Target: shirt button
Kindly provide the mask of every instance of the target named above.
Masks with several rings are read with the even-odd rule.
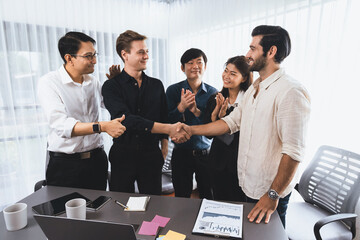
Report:
[[[140,136],[136,135],[134,136],[137,138]]]
[[[138,112],[140,112],[140,108],[138,108]]]
[[[135,86],[137,86],[137,83],[135,83]]]
[[[148,128],[145,128],[145,131],[148,131]]]

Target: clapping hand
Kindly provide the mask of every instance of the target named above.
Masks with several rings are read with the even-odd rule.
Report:
[[[223,102],[222,104],[219,112],[218,115],[219,118],[223,118],[226,114],[227,107],[228,107],[229,100],[227,97],[224,101],[224,99],[222,100]]]
[[[121,73],[120,65],[112,65],[109,69],[109,75],[107,72],[106,75],[107,79],[109,79],[113,78]]]
[[[189,90],[182,89],[181,92],[181,100],[178,106],[178,108],[179,112],[183,113],[188,107],[190,111],[196,109],[195,94],[194,94]]]
[[[216,121],[216,120],[225,116],[229,100],[228,99],[228,98],[225,99],[221,93],[218,93],[216,96],[216,105],[211,115],[211,119],[212,121]]]

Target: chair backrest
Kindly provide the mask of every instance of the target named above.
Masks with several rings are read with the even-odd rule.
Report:
[[[360,155],[349,151],[329,146],[321,146],[318,150],[310,164],[302,175],[299,184],[299,192],[305,201],[333,213],[354,213],[356,205],[358,201],[360,193]]]

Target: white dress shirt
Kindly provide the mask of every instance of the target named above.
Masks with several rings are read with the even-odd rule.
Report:
[[[102,105],[101,85],[99,81],[95,79],[90,75],[84,75],[84,80],[82,84],[74,82],[62,65],[58,70],[49,73],[40,78],[38,85],[38,96],[43,109],[49,123],[48,148],[49,151],[66,153],[68,154],[87,151],[97,148],[103,145],[101,134],[94,134],[83,136],[79,136],[71,137],[72,130],[77,122],[97,122],[99,118],[100,105]]]
[[[254,83],[246,92],[240,105],[230,114],[223,119],[229,127],[232,133],[240,130],[238,158],[238,172],[239,184],[247,196],[251,198],[258,199],[264,195],[270,188],[275,178],[283,154],[287,154],[294,160],[299,161],[303,161],[307,125],[310,113],[310,98],[308,93],[304,87],[297,81],[288,76],[283,69],[279,69],[270,76],[261,82],[258,78]],[[297,174],[291,183],[280,196],[284,197],[290,193],[298,179]],[[255,99],[256,85],[259,85],[259,91]]]

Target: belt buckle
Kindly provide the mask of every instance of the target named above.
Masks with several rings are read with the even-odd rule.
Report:
[[[80,153],[80,158],[83,159],[87,159],[91,157],[91,154],[89,150],[88,152],[86,152]]]
[[[192,150],[192,154],[193,156],[197,156],[196,150]]]

